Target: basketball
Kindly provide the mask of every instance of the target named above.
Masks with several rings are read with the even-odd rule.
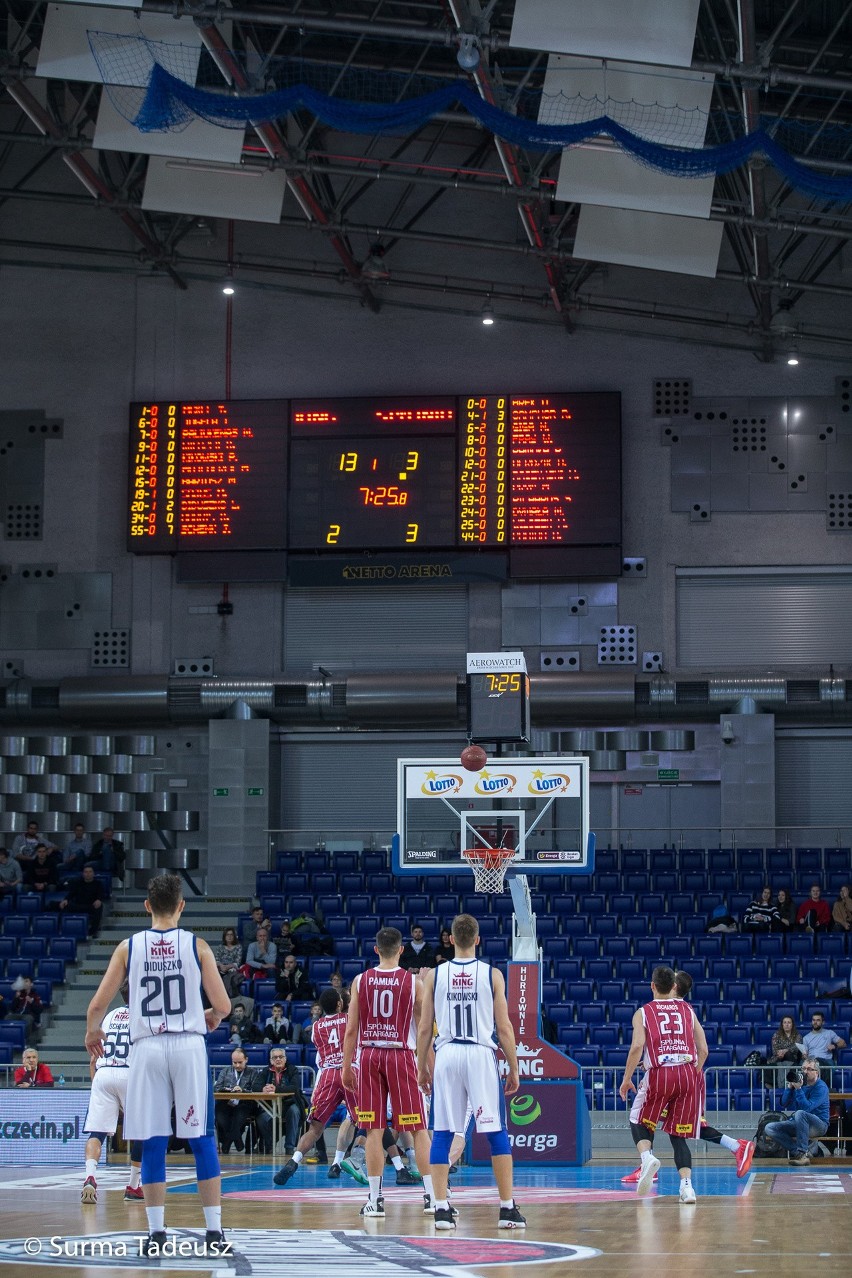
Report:
[[[475,772],[481,770],[485,765],[487,761],[487,755],[485,751],[481,746],[470,744],[461,753],[460,760],[465,769]]]

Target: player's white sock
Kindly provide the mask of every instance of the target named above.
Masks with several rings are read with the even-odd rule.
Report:
[[[86,1158],[85,1163],[85,1169],[86,1177],[96,1177],[97,1169],[97,1160],[93,1158]]]
[[[443,1200],[434,1200],[434,1205],[437,1210],[447,1210],[449,1207],[449,1203],[447,1198]]]
[[[345,1157],[345,1150],[340,1150],[336,1149],[334,1155],[333,1161],[333,1165],[340,1165],[343,1161]]]
[[[422,1182],[423,1186],[423,1193],[428,1195],[434,1200],[434,1194],[433,1181],[431,1175],[425,1175]]]
[[[514,1199],[509,1200],[500,1200],[500,1205],[501,1209],[511,1209],[514,1205]]]
[[[139,1187],[141,1180],[141,1167],[136,1167],[131,1165],[129,1186],[134,1189]]]
[[[641,1155],[641,1160],[643,1167],[647,1164],[648,1160],[653,1157],[653,1150],[646,1150]]]
[[[297,1165],[300,1164],[303,1159],[303,1154],[300,1150],[295,1150],[291,1157],[292,1159]]]
[[[164,1230],[164,1206],[154,1207],[146,1207],[146,1214],[148,1225],[149,1233],[159,1232]]]
[[[221,1232],[221,1206],[203,1207],[205,1226],[206,1229]]]
[[[369,1194],[371,1201],[376,1202],[381,1195],[381,1176],[376,1177],[370,1176],[369,1178]]]
[[[722,1147],[731,1152],[736,1152],[738,1149],[738,1142],[726,1135],[722,1135],[720,1143]]]
[[[397,1171],[401,1171],[404,1170],[404,1163],[402,1158],[398,1155],[392,1157],[392,1164]]]
[[[680,1183],[680,1188],[692,1188],[692,1184],[690,1176],[685,1178],[681,1178]]]

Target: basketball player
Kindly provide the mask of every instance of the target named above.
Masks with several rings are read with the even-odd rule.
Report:
[[[97,1187],[96,1174],[104,1140],[116,1131],[120,1112],[124,1112],[127,1089],[130,1043],[126,985],[120,990],[124,1005],[109,1012],[102,1022],[104,1056],[90,1058],[90,1071],[92,1082],[88,1108],[83,1129],[88,1135],[85,1151],[85,1178],[81,1194],[81,1203],[86,1204],[97,1204]],[[140,1184],[141,1166],[141,1143],[135,1140],[131,1145],[131,1175],[124,1196],[126,1202],[144,1201],[144,1194]]]
[[[313,1044],[317,1052],[317,1075],[312,1094],[308,1128],[298,1143],[292,1156],[273,1178],[275,1185],[285,1185],[297,1171],[304,1157],[313,1147],[339,1105],[344,1101],[349,1115],[354,1121],[356,1110],[356,1094],[344,1088],[341,1079],[343,1059],[343,1041],[348,1021],[340,994],[334,987],[322,991],[319,1001],[324,1013],[313,1024],[311,1034]],[[345,1155],[345,1143],[342,1149],[337,1149],[327,1176],[333,1179],[340,1178],[340,1167]]]
[[[691,1180],[691,1156],[686,1139],[699,1139],[704,1099],[703,1065],[708,1053],[704,1032],[690,1005],[675,996],[675,973],[669,967],[659,966],[653,970],[651,981],[653,1000],[636,1011],[633,1018],[633,1036],[619,1093],[624,1102],[633,1089],[632,1075],[645,1052],[648,1064],[647,1091],[637,1115],[631,1114],[630,1129],[642,1161],[636,1193],[644,1196],[649,1190],[661,1163],[652,1153],[653,1133],[659,1126],[669,1133],[676,1165],[680,1175],[680,1203],[695,1204],[696,1196]]]
[[[375,950],[379,957],[379,966],[368,970],[353,979],[344,1048],[342,1078],[343,1087],[356,1091],[358,1125],[366,1130],[366,1161],[370,1196],[361,1211],[363,1218],[384,1219],[385,1213],[381,1184],[384,1156],[382,1141],[390,1103],[393,1127],[413,1132],[417,1165],[423,1178],[424,1214],[434,1214],[434,1195],[429,1168],[429,1145],[418,1087],[414,1050],[423,988],[414,973],[398,967],[403,946],[401,933],[396,928],[383,928],[377,933]],[[358,1049],[357,1079],[352,1065]]]
[[[737,1178],[746,1177],[751,1166],[755,1148],[754,1141],[729,1137],[708,1125],[702,1114],[700,1138],[705,1141],[719,1145],[732,1154],[735,1160]],[[693,986],[693,980],[690,974],[679,969],[675,974],[675,992],[678,999],[687,999]],[[647,1091],[647,1073],[642,1078],[631,1108],[630,1123],[638,1121],[637,1117]],[[640,1178],[642,1170],[641,1166],[633,1172],[621,1179],[623,1184],[636,1184]],[[657,1173],[654,1173],[653,1182],[657,1181]],[[647,1071],[647,1061],[644,1066]]]
[[[167,1240],[164,1225],[166,1182],[166,1151],[172,1131],[171,1112],[175,1108],[175,1136],[188,1142],[195,1158],[199,1195],[204,1209],[207,1254],[214,1255],[227,1248],[221,1228],[221,1180],[214,1130],[214,1109],[205,1038],[230,1012],[230,1003],[209,944],[177,926],[185,904],[179,876],[162,873],[149,881],[145,907],[153,926],[119,943],[88,1010],[85,1046],[93,1057],[104,1056],[104,1032],[100,1025],[110,1001],[126,978],[129,988],[130,1061],[124,1129],[128,1139],[143,1141],[142,1170],[149,1234],[141,1246],[142,1255],[160,1257]],[[211,1006],[206,1012],[202,1002],[202,987]]]
[[[503,974],[474,957],[479,938],[477,920],[465,913],[454,918],[451,928],[456,956],[425,974],[423,1002],[418,1038],[419,1081],[424,1091],[432,1091],[433,1137],[431,1147],[431,1166],[435,1195],[435,1229],[447,1230],[456,1228],[455,1214],[447,1199],[450,1151],[454,1133],[465,1130],[469,1109],[473,1110],[478,1130],[487,1136],[500,1198],[499,1229],[524,1229],[527,1223],[514,1202],[512,1157],[506,1122],[505,1096],[515,1093],[520,1085],[514,1032],[509,1018]],[[500,1079],[496,1051],[498,1040],[509,1068],[504,1091]],[[429,1069],[433,1019],[437,1027],[433,1075]]]

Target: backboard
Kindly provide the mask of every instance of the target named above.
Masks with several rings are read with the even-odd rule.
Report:
[[[460,852],[463,847],[512,846],[517,850],[509,873],[590,872],[594,842],[589,840],[589,766],[587,758],[530,757],[514,758],[505,757],[489,759],[482,771],[468,772],[457,759],[398,759],[397,764],[397,832],[393,841],[393,867],[396,874],[458,873],[469,872]]]

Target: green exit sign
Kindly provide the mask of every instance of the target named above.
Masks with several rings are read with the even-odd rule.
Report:
[[[213,788],[213,797],[229,797],[229,788],[225,787]]]
[[[261,787],[251,787],[247,789],[247,793],[248,797],[262,797],[264,793],[264,789]]]
[[[665,781],[674,782],[679,781],[680,774],[679,769],[670,768],[668,769],[658,769],[657,775],[659,781]]]

